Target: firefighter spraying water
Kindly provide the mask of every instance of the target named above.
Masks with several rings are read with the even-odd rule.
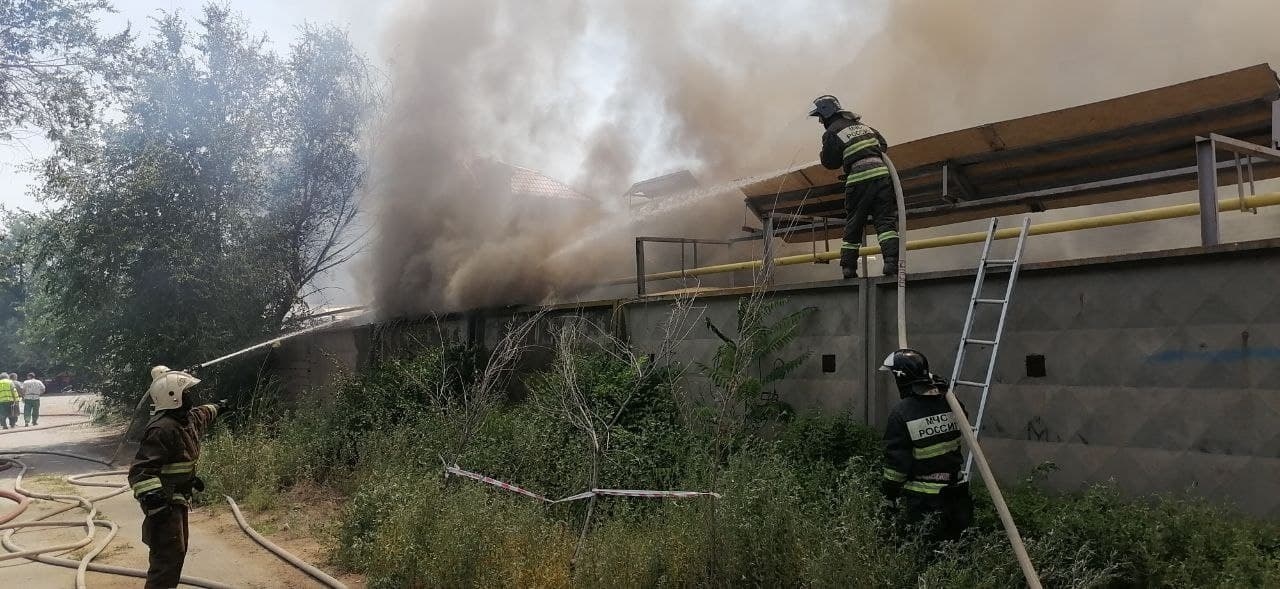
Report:
[[[887,142],[877,130],[863,123],[860,115],[843,109],[835,96],[826,95],[815,98],[810,115],[818,118],[824,129],[820,157],[822,165],[828,169],[843,169],[843,175],[846,216],[845,227],[841,249],[840,265],[845,279],[857,277],[858,250],[863,245],[865,228],[869,216],[877,232],[877,240],[882,250],[884,275],[890,276],[898,274],[899,252],[898,211],[890,172],[883,157],[888,148]]]
[[[155,414],[147,425],[134,461],[128,472],[128,481],[145,515],[142,527],[142,540],[149,548],[149,566],[145,588],[175,588],[179,582],[188,547],[188,511],[193,493],[204,491],[204,484],[196,472],[201,449],[201,440],[226,402],[195,406],[187,390],[200,383],[199,379],[185,372],[171,370],[163,365],[151,368],[152,383],[147,392],[148,397],[155,406]]]

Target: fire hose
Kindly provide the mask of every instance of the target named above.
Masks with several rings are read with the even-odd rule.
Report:
[[[1030,589],[1040,589],[1041,583],[997,482],[962,407],[952,391],[948,388],[944,396],[956,419],[963,439],[970,452],[970,456],[976,459],[981,477],[988,491],[1020,568]],[[899,177],[891,159],[886,154],[882,157],[890,173],[897,200],[898,228],[901,233],[898,243],[899,260],[896,277],[897,331],[899,348],[907,348],[906,311],[905,297],[906,291],[906,266],[905,253],[907,249],[904,197]]]
[[[905,201],[901,183],[897,170],[888,154],[883,154],[882,157],[890,174],[895,193],[897,207],[898,247],[898,263],[896,277],[897,329],[899,348],[907,348],[906,309],[906,280],[907,276],[906,253],[907,249]]]
[[[131,491],[127,484],[88,481],[84,479],[127,474],[126,470],[105,471],[69,476],[65,480],[72,485],[112,488],[109,492],[95,497],[87,498],[77,495],[65,495],[35,492],[22,486],[22,480],[29,467],[17,457],[9,458],[0,456],[0,471],[16,466],[20,469],[15,481],[13,491],[0,490],[0,496],[18,503],[16,508],[0,516],[0,545],[10,552],[0,554],[0,561],[18,558],[25,558],[48,564],[77,570],[76,589],[86,589],[85,572],[90,571],[146,579],[147,570],[100,564],[92,562],[110,543],[118,533],[118,526],[113,522],[97,518],[97,502]],[[76,542],[27,550],[13,541],[13,535],[20,528],[55,528],[59,527],[85,527],[86,537]],[[239,526],[258,544],[328,587],[345,589],[345,585],[270,542],[252,529],[232,500],[227,497]],[[33,498],[56,502],[69,501],[73,503],[29,521],[8,524],[26,510]],[[46,554],[52,552],[65,552],[93,544],[95,527],[107,528],[106,537],[78,560],[57,557]],[[6,451],[0,453],[12,455],[40,454],[68,457],[107,465],[106,461],[68,453],[52,451]],[[181,576],[181,584],[214,589],[230,589],[230,585],[197,577]],[[84,520],[46,521],[55,516],[77,508],[85,509],[87,514]]]
[[[248,524],[234,500],[228,496],[223,496],[231,508],[238,525],[253,539],[263,547],[295,567],[311,576],[326,586],[335,589],[346,589],[346,585],[315,567],[296,557],[263,537]]]
[[[0,435],[14,434],[38,431],[62,427],[66,427],[91,423],[93,420],[84,420],[70,423],[31,427],[26,427],[19,429],[15,428],[11,428],[7,430],[0,431]]]

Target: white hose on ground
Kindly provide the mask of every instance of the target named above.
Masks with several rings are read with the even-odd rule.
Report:
[[[898,266],[896,275],[897,321],[898,345],[899,349],[907,348],[906,311],[906,282],[907,270],[906,259],[907,243],[905,201],[900,179],[897,170],[888,154],[883,154],[883,159],[890,174],[895,192],[897,208],[898,254]]]
[[[0,455],[47,455],[58,456],[82,460],[92,462],[106,466],[113,466],[109,463],[99,459],[75,454],[56,451],[32,450],[24,450],[20,451],[0,451]]]
[[[347,589],[346,585],[313,566],[285,551],[259,534],[248,524],[235,501],[230,496],[224,496],[230,507],[238,524],[248,535],[262,546],[287,562],[311,576],[323,584],[333,589]]]
[[[95,547],[78,561],[49,556],[43,553],[62,550],[47,548],[27,550],[13,542],[14,529],[8,529],[0,538],[0,542],[10,553],[0,557],[23,555],[29,559],[67,568],[77,569],[76,589],[86,589],[85,571],[91,570],[97,572],[143,578],[148,574],[146,570],[95,564],[91,561],[106,548],[119,530],[115,523],[104,520],[91,520],[91,525],[108,528],[108,534],[101,544]],[[127,474],[125,470],[80,474],[67,479],[73,485],[117,487],[112,492],[88,499],[75,496],[78,502],[45,514],[30,522],[23,522],[20,527],[80,527],[85,523],[77,521],[42,521],[87,503],[91,505],[101,500],[128,492],[130,488],[126,485],[106,483],[88,482],[82,479],[91,477]],[[181,580],[183,584],[211,589],[228,589],[232,586],[205,579],[183,576]],[[20,477],[27,471],[27,466],[18,459],[0,458],[0,460],[11,462],[21,467],[19,479],[15,484],[15,490],[30,497],[45,498],[20,487]],[[104,464],[101,460],[67,453],[47,451],[35,451],[26,453],[64,456]],[[85,545],[93,540],[91,532]],[[91,513],[96,514],[96,506]]]
[[[146,579],[147,570],[92,563],[93,559],[107,548],[118,532],[118,526],[111,521],[96,519],[97,509],[95,504],[99,501],[129,492],[131,488],[126,484],[88,481],[84,479],[127,474],[127,469],[88,473],[65,477],[73,485],[113,488],[110,492],[90,498],[73,495],[59,495],[34,492],[21,486],[22,478],[28,470],[27,465],[17,458],[0,458],[0,464],[11,464],[20,468],[13,487],[20,499],[35,498],[53,501],[70,500],[74,503],[44,514],[32,521],[1,525],[0,545],[10,552],[0,555],[0,561],[21,557],[43,563],[77,570],[76,589],[86,589],[85,571],[91,571]],[[48,528],[52,527],[86,527],[86,537],[77,543],[36,549],[25,549],[13,541],[13,535],[18,528]],[[234,501],[227,497],[237,522],[249,536],[269,551],[330,587],[337,589],[346,589],[345,585],[265,539],[249,526]],[[71,550],[92,544],[96,527],[108,528],[107,535],[78,561],[51,556],[45,553]],[[53,451],[4,451],[0,454],[16,455],[37,454],[67,457],[108,465],[105,461],[75,454]],[[230,585],[197,577],[181,576],[181,584],[209,589],[233,589]],[[45,521],[50,518],[76,508],[89,510],[85,521]],[[27,505],[23,504],[12,517],[17,516]]]
[[[145,579],[148,571],[137,569],[89,562],[85,569],[89,571]],[[180,584],[210,589],[237,589],[233,586],[202,578],[183,575],[180,579]],[[67,559],[45,555],[37,555],[29,558],[38,562],[66,568],[79,569],[81,565],[81,561]],[[6,550],[20,550],[23,548],[16,544],[8,537],[0,537],[0,543]],[[98,520],[94,523],[101,527],[107,527],[113,531],[117,528],[114,523],[103,520]],[[79,577],[77,589],[83,589]],[[61,522],[69,524],[74,522]]]
[[[18,493],[9,491],[4,489],[0,489],[0,497],[14,502],[17,505],[10,511],[0,515],[0,524],[3,524],[21,515],[30,506],[30,499]],[[4,466],[0,470],[5,470],[11,466],[7,463],[2,463],[0,466]]]
[[[2,460],[13,462],[20,468],[14,483],[14,490],[21,494],[32,498],[53,501],[68,500],[77,502],[77,506],[84,508],[87,512],[84,522],[76,524],[86,526],[86,536],[78,541],[70,543],[30,550],[0,554],[0,561],[40,554],[47,552],[63,552],[77,549],[89,544],[93,541],[95,531],[94,518],[97,514],[96,506],[84,498],[77,495],[65,495],[42,493],[25,489],[22,485],[22,480],[28,469],[26,464],[16,459],[0,458]],[[39,523],[48,516],[44,516],[28,522],[7,523],[0,526],[0,530],[4,530],[4,536],[9,537],[18,529],[33,527],[51,527],[52,524]]]

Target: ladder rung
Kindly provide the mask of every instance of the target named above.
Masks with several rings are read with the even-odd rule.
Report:
[[[965,386],[976,388],[985,388],[987,385],[983,383],[973,382],[974,381],[957,380],[955,383],[956,385]]]
[[[1016,264],[1018,260],[1008,259],[1010,260],[999,259],[987,260],[987,266],[1011,266]]]
[[[968,338],[969,339],[965,339],[966,343],[982,345],[988,345],[992,346],[996,345],[996,342],[992,340],[984,340]]]
[[[1008,301],[1005,299],[987,299],[981,298],[975,300],[975,303],[984,304],[1004,304]]]

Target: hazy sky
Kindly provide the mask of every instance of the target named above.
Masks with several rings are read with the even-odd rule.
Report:
[[[306,22],[335,24],[348,30],[355,45],[376,60],[380,60],[377,37],[386,14],[396,4],[396,0],[362,0],[358,1],[328,0],[221,0],[227,5],[244,16],[250,23],[251,30],[268,36],[279,52],[284,53],[296,36],[296,28]],[[38,133],[21,142],[0,143],[0,205],[10,208],[32,209],[41,206],[27,193],[34,177],[23,168],[33,160],[47,154],[49,147]],[[198,15],[206,0],[115,0],[118,13],[104,18],[100,26],[107,32],[119,31],[129,24],[144,41],[151,37],[151,18],[161,11],[176,11],[193,16]]]

